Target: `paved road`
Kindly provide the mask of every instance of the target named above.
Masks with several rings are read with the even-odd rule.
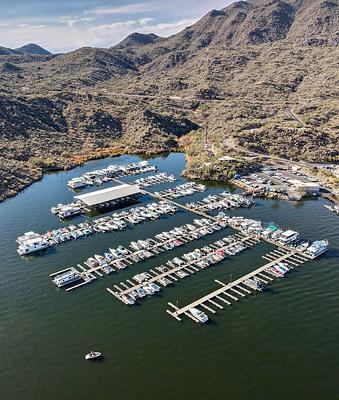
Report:
[[[228,138],[223,141],[223,145],[231,149],[235,150],[239,152],[243,152],[252,156],[260,156],[276,164],[282,163],[288,166],[295,165],[295,166],[311,168],[316,167],[323,167],[325,164],[315,163],[310,163],[303,161],[297,161],[291,160],[276,156],[270,155],[266,155],[249,150],[235,144],[233,138]],[[321,187],[327,190],[332,193],[334,189],[324,183],[321,183]],[[310,173],[310,176],[316,178],[318,181],[318,177]]]
[[[223,145],[231,149],[235,150],[239,152],[243,152],[252,156],[256,156],[257,157],[259,156],[267,159],[273,161],[271,162],[276,162],[278,161],[288,165],[295,165],[301,167],[306,167],[310,168],[315,167],[322,167],[327,164],[315,163],[311,163],[304,161],[299,160],[297,161],[284,158],[277,156],[259,153],[252,150],[249,150],[245,148],[235,144],[234,140],[231,138],[227,138],[223,140]]]

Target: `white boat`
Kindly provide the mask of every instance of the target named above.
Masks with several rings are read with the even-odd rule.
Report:
[[[295,241],[299,238],[299,233],[291,230],[287,230],[281,234],[278,241],[284,245],[289,244]]]
[[[205,313],[201,311],[196,308],[192,308],[188,310],[192,315],[194,317],[200,322],[202,323],[206,323],[208,321],[208,317]]]
[[[87,184],[86,185],[85,179],[77,177],[68,181],[67,185],[71,188],[74,189],[85,187]]]
[[[68,207],[64,207],[59,213],[59,217],[62,219],[71,217],[77,215],[81,214],[82,210],[80,207],[76,207],[70,206]]]
[[[88,360],[93,360],[101,358],[102,355],[101,352],[94,351],[90,351],[89,353],[85,355],[85,359]]]
[[[122,295],[121,298],[123,302],[127,305],[131,305],[135,304],[135,302],[133,298],[127,295]]]
[[[309,242],[304,242],[300,243],[297,247],[296,246],[297,250],[301,251],[305,251],[309,246]]]
[[[38,238],[29,239],[25,241],[21,242],[17,250],[18,254],[22,256],[22,255],[26,255],[35,252],[48,248],[51,245],[46,241],[44,240],[40,237],[36,237]]]
[[[94,255],[94,257],[100,265],[104,265],[106,264],[106,260],[105,257],[104,257],[100,255]]]
[[[327,240],[318,240],[320,241],[316,241],[311,244],[306,251],[307,253],[308,254],[314,257],[316,257],[322,254],[328,250],[328,246],[329,244]]]
[[[149,295],[153,295],[155,292],[151,286],[149,285],[145,285],[143,288],[146,294]]]
[[[140,298],[145,297],[146,295],[146,294],[145,290],[141,287],[139,288],[136,289],[136,290]]]
[[[42,236],[38,233],[33,232],[35,231],[31,231],[24,233],[24,235],[18,237],[16,241],[17,244],[19,245],[27,241],[27,240],[34,239],[40,239],[41,237]]]
[[[150,285],[149,286],[156,292],[160,291],[161,289],[160,287],[153,282],[148,284]]]
[[[52,282],[58,287],[61,287],[69,284],[80,279],[81,278],[78,273],[72,270],[70,270],[66,272],[56,276],[55,277]]]

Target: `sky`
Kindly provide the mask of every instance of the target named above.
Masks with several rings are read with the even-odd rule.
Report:
[[[166,37],[178,32],[187,26],[191,25],[212,9],[221,9],[233,0],[79,0],[0,0],[0,46],[15,48],[28,43],[36,43],[54,53],[70,51],[84,46],[101,47],[110,47],[119,42],[132,32],[151,33]]]

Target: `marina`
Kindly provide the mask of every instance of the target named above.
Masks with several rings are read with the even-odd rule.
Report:
[[[0,277],[0,400],[339,400],[339,101],[339,0],[57,0],[2,0],[0,22]]]
[[[98,274],[100,278],[104,274],[108,275],[118,270],[122,270],[127,267],[178,247],[182,246],[186,243],[194,241],[221,230],[228,226],[222,219],[217,222],[204,219],[195,219],[192,224],[186,224],[183,226],[173,228],[171,231],[158,234],[153,238],[149,238],[142,240],[134,241],[125,247],[121,245],[114,249],[110,248],[102,255],[95,255],[91,257],[81,265],[79,264],[76,266],[81,270],[77,270],[74,266],[70,268],[75,273],[80,277],[84,276],[85,278],[89,275]],[[64,269],[50,275],[57,276],[64,274]]]
[[[187,182],[187,183],[175,186],[175,187],[158,192],[153,193],[157,196],[168,199],[175,199],[183,197],[190,196],[198,192],[203,192],[207,190],[206,186],[193,182]]]
[[[219,280],[215,280],[221,287],[183,307],[179,308],[169,301],[168,305],[172,308],[165,311],[179,322],[184,314],[195,322],[202,323],[189,311],[197,307],[201,307],[214,315],[217,311],[216,309],[222,310],[227,306],[232,305],[232,301],[238,301],[251,294],[264,291],[267,285],[275,279],[284,277],[286,273],[301,265],[310,258],[306,255],[301,256],[293,251],[281,250],[276,250],[262,257],[270,262],[241,277],[232,282],[224,283]]]
[[[172,174],[170,175],[166,173],[160,173],[158,174],[149,176],[145,178],[140,178],[136,180],[131,182],[131,184],[136,185],[141,188],[145,188],[157,185],[164,183],[174,182],[176,181],[176,177]]]
[[[209,191],[193,193],[188,200],[167,199],[166,204],[176,207],[177,212],[143,223],[128,222],[126,217],[137,222],[132,209],[160,203],[164,199],[150,192],[144,195],[143,204],[133,205],[118,211],[104,212],[99,216],[82,215],[71,221],[66,219],[58,225],[48,210],[56,203],[68,204],[73,201],[73,193],[67,189],[67,181],[88,171],[105,168],[113,163],[129,164],[140,161],[135,155],[94,161],[73,170],[49,174],[15,197],[1,204],[0,253],[3,277],[0,290],[2,313],[1,341],[7,350],[1,368],[5,393],[14,393],[12,398],[67,398],[65,387],[73,386],[76,399],[81,399],[88,394],[81,384],[84,379],[95,379],[104,393],[132,399],[140,392],[147,393],[144,371],[151,378],[154,365],[161,376],[172,376],[179,385],[188,389],[174,393],[180,398],[199,397],[200,389],[187,382],[187,369],[193,377],[200,373],[203,352],[204,369],[213,388],[212,393],[215,397],[240,393],[246,399],[272,385],[272,390],[266,393],[278,400],[295,395],[304,398],[300,389],[303,381],[308,388],[320,369],[312,367],[315,355],[322,371],[312,388],[318,397],[335,384],[324,384],[321,375],[330,376],[335,366],[332,355],[336,340],[337,323],[333,317],[336,311],[337,275],[335,262],[339,244],[337,236],[338,226],[335,216],[322,206],[327,203],[321,198],[300,203],[255,199],[255,206],[189,210],[187,202],[200,203],[207,196],[220,196],[223,192],[242,195],[240,190],[231,186],[203,182]],[[194,240],[174,239],[184,243],[171,249],[153,247],[152,256],[138,262],[122,260],[126,266],[123,270],[111,264],[91,273],[91,267],[83,263],[91,258],[98,262],[112,249],[117,255],[125,250],[147,252],[148,238],[165,244],[162,234],[202,219],[215,223],[222,218],[228,226]],[[97,224],[100,218],[104,225],[98,233],[67,241],[65,246],[54,245],[31,254],[44,254],[44,257],[17,257],[15,241],[26,232],[26,239],[36,240],[35,232],[51,232],[53,228],[71,230],[83,223]],[[256,243],[248,248],[203,268],[192,259],[210,248],[215,260],[219,258],[217,242],[232,237],[234,246],[241,247],[240,236]],[[177,153],[162,158],[156,157],[152,161],[160,170],[176,176],[176,183],[167,182],[165,188],[183,184],[187,181],[179,175],[184,166],[184,157]],[[127,227],[109,234],[104,220],[122,212]],[[120,293],[138,285],[138,298],[128,306],[109,291]],[[222,294],[194,307],[194,302],[241,278],[243,282]],[[95,365],[83,359],[90,349],[101,350],[105,359]],[[253,378],[254,387],[248,390],[240,375],[233,372],[246,367]],[[284,369],[284,381],[276,364],[284,347],[284,356],[289,358],[291,369]],[[166,310],[176,313],[170,302],[179,310],[190,304],[189,313],[195,320],[184,314],[177,316],[184,322],[180,325]],[[324,347],[323,325],[329,326],[329,347]],[[129,377],[123,371],[133,373],[138,390],[130,389]],[[158,395],[167,397],[168,385],[160,382]],[[291,391],[285,381],[292,382],[296,375],[300,384]],[[246,278],[247,274],[265,265],[267,270]],[[46,382],[41,378],[46,370],[55,378]],[[31,382],[36,382],[40,389],[30,394]],[[116,184],[130,183],[136,178],[126,177]],[[280,261],[278,256],[294,252],[294,256]],[[275,393],[280,384],[284,386],[284,396]],[[24,357],[24,366],[16,362],[19,355]],[[258,370],[264,357],[265,371]],[[113,372],[117,383],[109,384]],[[187,265],[176,265],[177,257]],[[219,383],[226,379],[228,383],[221,388]],[[305,257],[304,268],[297,267]],[[200,329],[199,324],[206,325],[206,329]],[[235,370],[228,369],[231,362]]]
[[[158,201],[160,202],[147,204],[143,207],[136,207],[129,210],[128,212],[124,211],[107,216],[97,218],[80,223],[77,225],[69,225],[65,227],[47,231],[46,233],[41,234],[30,231],[17,238],[16,243],[18,245],[18,253],[22,255],[35,252],[73,240],[86,237],[97,233],[116,232],[126,229],[128,224],[135,225],[148,221],[156,221],[162,216],[167,215],[167,216],[175,214],[178,210],[176,206],[164,201]],[[31,247],[32,238],[39,245]],[[23,253],[23,250],[19,250],[24,248],[32,249]]]
[[[235,208],[250,207],[255,204],[252,198],[243,196],[239,194],[232,194],[228,192],[223,192],[218,195],[210,195],[204,198],[200,201],[192,202],[186,204],[186,207],[193,211],[198,211],[207,213],[212,211],[219,210],[225,210]]]
[[[185,278],[192,274],[221,262],[228,256],[233,256],[251,247],[260,241],[247,236],[237,235],[229,235],[211,245],[196,249],[192,252],[184,254],[181,258],[177,257],[169,261],[164,265],[156,267],[157,271],[152,270],[139,274],[133,278],[137,283],[127,281],[126,283],[120,282],[120,286],[115,284],[116,291],[106,288],[110,293],[125,304],[130,305],[135,304],[137,300],[141,300],[147,295],[152,295],[161,290],[161,286],[166,286],[170,285],[176,280]]]
[[[70,189],[75,190],[81,190],[86,187],[96,185],[101,185],[104,183],[111,182],[115,178],[134,175],[145,174],[151,172],[156,172],[158,168],[154,165],[149,165],[147,161],[142,161],[140,162],[121,165],[117,165],[113,164],[105,168],[91,171],[87,172],[82,175],[78,177],[73,178],[68,181],[67,185]]]

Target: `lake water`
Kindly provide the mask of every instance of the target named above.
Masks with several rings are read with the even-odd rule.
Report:
[[[100,234],[61,245],[47,251],[45,255],[22,259],[16,253],[15,238],[28,230],[40,232],[89,218],[82,216],[63,223],[49,212],[50,207],[58,203],[70,201],[74,195],[66,186],[68,180],[85,172],[112,164],[139,161],[136,156],[123,156],[117,158],[92,161],[71,171],[49,174],[13,198],[0,204],[0,345],[1,351],[0,374],[0,399],[16,400],[151,399],[222,399],[329,400],[338,398],[338,291],[339,217],[325,209],[323,199],[292,202],[256,200],[256,207],[232,211],[228,214],[256,218],[268,223],[273,221],[281,227],[297,229],[307,240],[328,238],[331,249],[317,260],[308,262],[284,279],[276,280],[265,293],[248,297],[217,313],[210,324],[202,327],[185,318],[180,324],[165,312],[168,301],[184,305],[218,287],[214,279],[229,281],[265,263],[261,256],[274,247],[262,243],[209,269],[201,271],[169,288],[162,289],[160,296],[147,299],[139,306],[128,308],[107,292],[106,288],[129,278],[139,271],[144,271],[195,248],[216,240],[232,231],[226,230],[161,255],[68,293],[52,284],[49,274],[84,261],[93,254],[101,254],[109,248],[127,244],[134,239],[151,237],[160,232],[193,220],[197,216],[183,211],[155,222],[144,223],[121,232]],[[162,171],[175,174],[178,182],[151,187],[153,191],[173,186],[186,180],[179,176],[185,164],[184,155],[177,153],[148,160]],[[208,184],[209,191],[179,200],[185,203],[224,190],[236,190],[222,184]],[[106,356],[101,362],[86,362],[83,357],[90,349],[99,350]],[[137,178],[122,178],[129,181]]]

